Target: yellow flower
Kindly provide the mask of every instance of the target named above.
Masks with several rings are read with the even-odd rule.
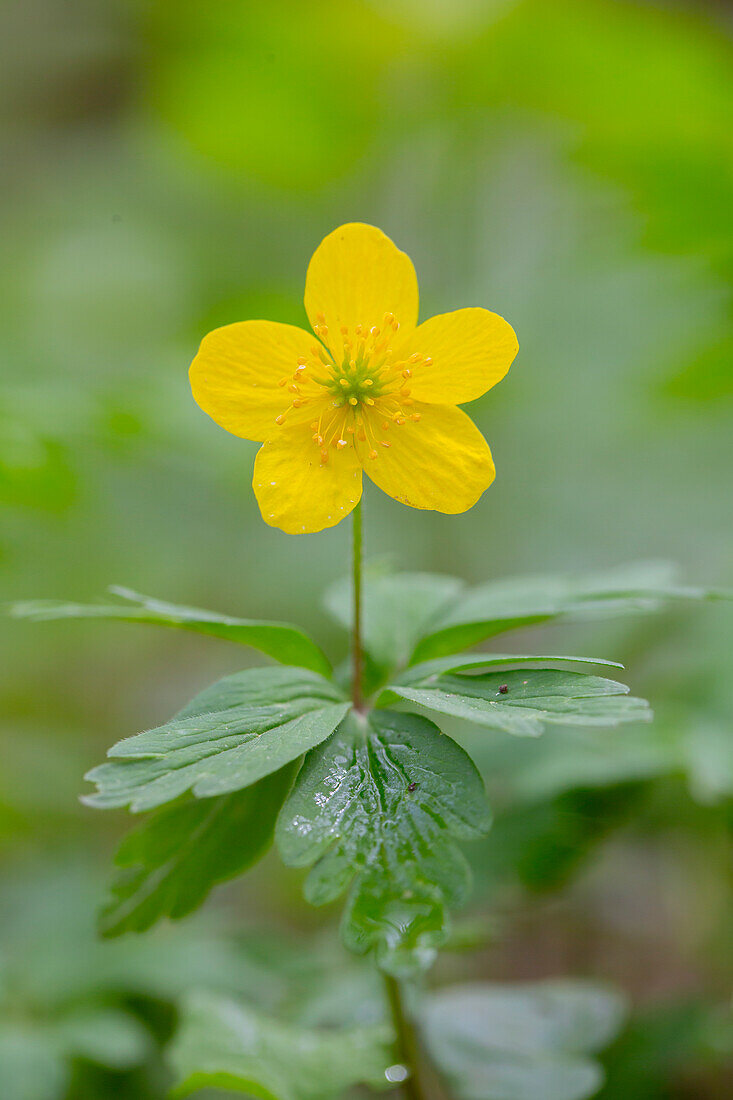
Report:
[[[418,285],[413,263],[378,228],[359,223],[344,225],[326,237],[312,257],[306,277],[305,308],[316,338],[299,327],[259,319],[220,327],[205,337],[189,372],[196,403],[223,428],[235,435],[264,443],[255,460],[253,485],[264,520],[290,533],[315,532],[336,524],[356,506],[362,493],[362,469],[384,491],[405,505],[454,514],[469,510],[493,480],[495,472],[489,446],[468,416],[456,406],[481,396],[505,375],[518,349],[515,332],[503,318],[483,308],[467,308],[434,317],[418,326]]]

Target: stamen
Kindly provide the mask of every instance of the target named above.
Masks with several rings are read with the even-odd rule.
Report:
[[[325,313],[321,311],[317,312],[316,317],[317,322],[321,323],[325,322]]]
[[[281,425],[283,424],[285,420],[285,415],[283,414],[279,414],[275,419],[275,423]]]
[[[339,379],[339,384],[344,388],[349,388],[349,382],[345,377],[344,379],[343,377]]]
[[[415,422],[419,422],[421,419],[421,414],[415,413],[412,414],[411,413],[409,419]]]
[[[380,442],[383,447],[389,448],[391,445],[390,441],[382,440]]]
[[[292,403],[294,408],[299,408],[304,406],[308,403],[307,399],[299,398],[295,398]]]
[[[407,379],[411,377],[412,376],[412,372],[408,367],[401,372],[403,377]]]
[[[378,453],[376,450],[372,449],[369,453],[369,458],[373,460],[377,458],[378,457]]]
[[[336,444],[339,449],[342,449],[348,445],[348,441],[342,438],[338,439]]]
[[[432,358],[428,357],[425,357],[423,365],[427,367],[431,366],[433,362]]]
[[[368,387],[370,387],[374,385],[374,381],[370,378],[366,378],[363,383],[363,386]]]
[[[349,404],[354,407],[358,405],[358,399],[354,396],[353,396],[349,398]]]
[[[289,379],[287,377],[282,379],[278,382],[278,387],[283,387],[288,384]]]
[[[298,394],[300,391],[298,386],[294,383],[292,383],[289,387],[289,391]]]
[[[384,326],[393,324],[395,319],[393,313],[388,312],[383,315],[383,322]]]
[[[417,363],[421,361],[422,357],[419,353],[415,353],[410,356],[408,361],[412,363]]]

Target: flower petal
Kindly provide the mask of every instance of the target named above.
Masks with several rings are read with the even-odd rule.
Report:
[[[376,440],[388,438],[389,448],[376,443],[377,458],[369,460],[368,453],[371,443],[359,443],[365,471],[375,484],[395,499],[409,506],[452,514],[463,512],[471,508],[494,479],[495,470],[489,447],[476,426],[462,410],[451,406],[416,403],[410,411],[421,418],[418,422],[409,419],[400,426],[395,425],[386,433],[377,429],[377,417],[374,413],[369,419],[369,433]]]
[[[351,223],[340,227],[328,235],[317,248],[310,262],[306,276],[305,307],[310,321],[314,328],[324,316],[330,333],[323,339],[333,350],[342,348],[341,326],[347,326],[353,333],[354,325],[361,324],[368,328],[382,325],[385,313],[392,313],[400,325],[400,334],[411,332],[417,324],[418,306],[418,289],[416,273],[411,260],[378,228],[361,223]]]
[[[518,341],[510,324],[497,314],[482,308],[467,308],[429,318],[395,351],[398,357],[408,358],[410,353],[418,353],[432,360],[429,366],[419,362],[413,367],[409,385],[414,398],[424,402],[459,404],[478,398],[503,378],[507,372],[518,350]]]
[[[295,372],[299,355],[310,355],[313,338],[308,332],[295,326],[262,320],[253,320],[228,325],[211,331],[203,340],[189,372],[194,399],[203,411],[229,432],[248,439],[262,441],[279,432],[274,419],[288,407],[291,395],[277,383]]]
[[[255,459],[253,486],[264,520],[270,525],[292,534],[316,532],[335,525],[354,509],[362,494],[362,479],[360,462],[353,443],[342,449],[328,447],[328,461],[322,466],[320,450],[313,442],[313,429],[307,424],[290,422],[283,427],[279,435],[262,446]]]

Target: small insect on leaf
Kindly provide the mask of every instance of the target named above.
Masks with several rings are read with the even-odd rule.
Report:
[[[409,784],[408,789],[409,792],[413,792],[417,787],[417,782],[413,782]]]
[[[498,691],[501,694],[507,694],[509,689],[507,684],[503,684],[499,686]]]

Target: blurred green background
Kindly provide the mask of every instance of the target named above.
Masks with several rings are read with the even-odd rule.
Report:
[[[193,405],[185,373],[202,335],[214,326],[255,316],[302,324],[306,262],[323,236],[345,220],[377,223],[415,260],[425,316],[466,305],[485,305],[511,320],[522,349],[506,380],[469,410],[493,446],[497,482],[471,512],[455,518],[408,510],[375,491],[366,493],[367,554],[404,568],[456,573],[473,582],[506,574],[595,569],[647,558],[675,560],[692,582],[733,583],[733,57],[731,9],[723,4],[506,0],[5,0],[0,8],[1,194],[0,563],[3,598],[96,598],[112,583],[229,613],[305,623],[336,657],[346,643],[321,610],[319,590],[348,569],[348,527],[292,538],[262,523],[250,486],[255,446],[222,432]],[[561,974],[602,976],[628,991],[635,1009],[628,1029],[608,1055],[603,1100],[720,1100],[733,1094],[731,821],[733,817],[733,615],[716,605],[601,626],[524,631],[513,648],[596,653],[625,661],[633,691],[651,698],[657,724],[519,744],[487,733],[464,741],[483,766],[498,818],[490,839],[471,849],[477,892],[435,980],[477,974],[513,980]],[[80,808],[81,776],[117,738],[162,721],[208,681],[243,666],[240,650],[225,643],[141,626],[5,623],[0,666],[0,1065],[25,1043],[36,1074],[17,1087],[20,1100],[160,1097],[166,1081],[158,1048],[175,1023],[175,996],[192,983],[236,990],[296,1016],[306,1011],[297,996],[332,955],[335,912],[306,909],[296,876],[270,858],[244,882],[219,891],[202,916],[140,938],[99,945],[92,929],[112,850],[128,821]],[[477,943],[478,962],[461,952]]]

